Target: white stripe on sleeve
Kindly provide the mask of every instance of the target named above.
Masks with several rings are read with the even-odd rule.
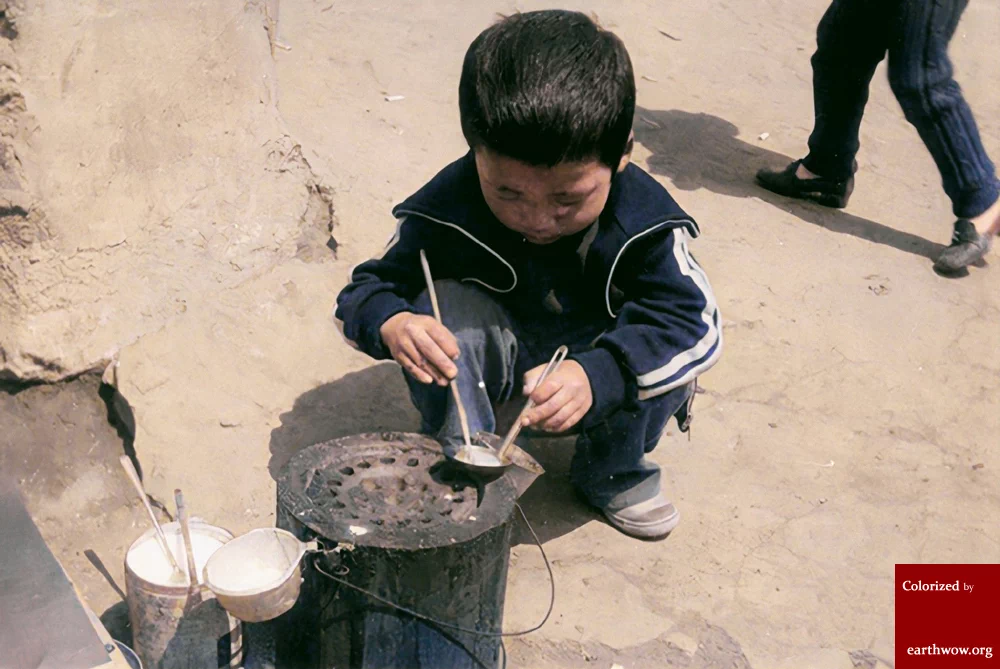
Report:
[[[720,344],[712,358],[713,363],[721,351],[721,334],[714,322],[714,316],[717,310],[716,300],[704,272],[690,255],[687,244],[689,234],[686,230],[676,229],[673,235],[673,254],[681,273],[692,280],[704,297],[706,303],[700,315],[700,319],[707,327],[707,332],[694,346],[677,354],[664,365],[650,372],[637,376],[637,382],[640,387],[649,388],[676,374],[682,369],[704,357],[718,341]],[[694,371],[700,369],[704,366],[699,365]],[[672,388],[681,384],[671,384]]]

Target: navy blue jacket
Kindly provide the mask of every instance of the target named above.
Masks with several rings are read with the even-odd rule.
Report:
[[[715,364],[722,351],[720,316],[707,277],[688,251],[688,240],[699,235],[698,227],[658,182],[637,166],[630,165],[616,177],[584,259],[584,290],[593,295],[595,312],[607,320],[607,328],[592,350],[573,355],[590,377],[595,401],[590,415],[600,416],[686,384]],[[419,261],[419,249],[425,249],[436,278],[473,282],[502,297],[516,288],[518,277],[509,259],[522,247],[509,243],[512,235],[492,213],[482,194],[472,152],[445,168],[416,193],[392,210],[399,227],[382,255],[355,267],[351,281],[339,295],[336,314],[347,340],[377,360],[390,357],[379,332],[383,323],[398,312],[413,311],[412,301],[426,288]]]

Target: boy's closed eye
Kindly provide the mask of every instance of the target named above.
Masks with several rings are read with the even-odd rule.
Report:
[[[554,194],[553,199],[557,205],[569,207],[581,204],[589,198],[598,188],[598,184],[594,184],[591,188],[584,190],[577,190],[566,192],[559,192]]]
[[[558,194],[554,196],[553,200],[558,206],[565,207],[570,207],[579,205],[587,199],[592,191],[585,193],[576,193]],[[523,196],[521,192],[507,187],[500,187],[496,189],[499,199],[510,201],[519,199]]]

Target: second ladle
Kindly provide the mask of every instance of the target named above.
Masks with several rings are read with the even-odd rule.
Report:
[[[459,448],[454,457],[454,461],[458,463],[464,468],[472,472],[487,475],[500,473],[512,464],[516,464],[511,457],[511,450],[518,447],[513,443],[523,426],[523,421],[526,414],[535,406],[529,395],[527,402],[501,443],[496,449],[488,445],[480,445],[486,442],[477,435],[477,440],[482,443],[474,445],[466,445]],[[568,353],[568,348],[560,345],[530,392],[540,387],[547,377],[557,369]]]

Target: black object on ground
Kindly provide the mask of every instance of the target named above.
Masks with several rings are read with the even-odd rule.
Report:
[[[108,653],[60,565],[49,549],[27,511],[16,487],[10,479],[0,475],[0,525],[3,535],[0,546],[0,645],[4,666],[21,667],[94,667],[109,662]]]
[[[278,526],[305,540],[318,539],[327,551],[303,562],[303,589],[293,610],[273,621],[277,666],[365,669],[395,667],[475,669],[498,666],[503,610],[515,497],[514,487],[503,477],[487,483],[479,507],[476,482],[446,461],[439,445],[425,436],[403,433],[383,433],[346,437],[306,448],[291,459],[278,478]],[[457,631],[408,615],[359,591],[366,590],[391,603],[480,634]],[[348,588],[324,576],[317,567],[355,586]]]

